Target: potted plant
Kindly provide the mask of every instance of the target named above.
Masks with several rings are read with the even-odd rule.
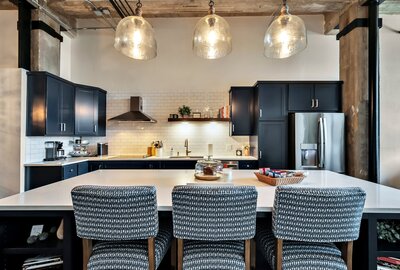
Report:
[[[191,114],[191,108],[189,106],[183,105],[181,108],[180,106],[178,111],[180,115],[184,118],[188,118]]]

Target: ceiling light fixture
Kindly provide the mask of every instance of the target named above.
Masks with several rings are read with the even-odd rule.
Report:
[[[232,48],[232,38],[229,25],[225,19],[215,14],[214,1],[210,0],[209,3],[209,10],[208,15],[200,19],[197,23],[194,31],[193,42],[193,52],[198,56],[207,59],[217,59],[223,57],[227,55],[231,52]]]
[[[283,4],[281,8],[280,14],[277,18],[273,17],[266,31],[264,39],[264,56],[272,58],[287,58],[300,52],[307,47],[307,31],[304,22],[300,17],[289,14],[289,9],[286,0],[283,0]]]
[[[139,60],[147,60],[155,58],[157,55],[157,44],[155,38],[154,31],[152,27],[142,16],[142,4],[140,0],[137,1],[136,7],[134,16],[129,16],[124,18],[118,23],[115,36],[115,40],[114,47],[123,54],[131,58]]]

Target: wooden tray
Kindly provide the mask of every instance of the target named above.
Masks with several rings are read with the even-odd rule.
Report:
[[[254,172],[259,181],[263,182],[269,185],[277,186],[284,185],[296,184],[301,182],[305,177],[305,176],[294,177],[278,178],[274,178]]]
[[[214,175],[196,175],[195,173],[195,178],[199,180],[209,181],[213,181],[217,180],[221,178],[221,175],[220,174]]]

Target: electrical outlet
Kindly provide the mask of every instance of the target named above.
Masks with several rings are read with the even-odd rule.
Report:
[[[233,149],[233,145],[231,144],[226,144],[226,151],[232,151]]]

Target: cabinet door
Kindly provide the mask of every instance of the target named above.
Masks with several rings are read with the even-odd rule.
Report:
[[[335,83],[329,83],[324,84],[315,84],[314,98],[315,100],[315,110],[320,111],[328,111],[339,112],[341,109],[341,87],[339,84]]]
[[[61,114],[61,104],[62,100],[61,95],[62,91],[60,82],[52,77],[48,76],[47,78],[46,93],[46,130],[44,135],[62,135],[63,131],[62,119]]]
[[[75,98],[75,135],[81,135],[92,136],[96,135],[97,129],[97,116],[98,112],[97,108],[98,104],[98,91],[93,89],[89,88],[76,87]]]
[[[106,136],[106,92],[100,91],[98,91],[98,107],[97,132],[97,136]]]
[[[314,84],[289,84],[288,99],[288,110],[291,111],[309,111],[313,110],[312,103],[312,101],[314,97]]]
[[[63,125],[63,130],[62,135],[74,135],[74,128],[75,130],[74,121],[74,95],[75,97],[74,89],[74,85],[63,82],[60,82],[61,96],[61,118]]]
[[[252,87],[232,87],[230,93],[230,106],[231,110],[230,117],[230,135],[235,136],[252,135],[253,129],[254,111],[254,105],[253,100],[254,92]]]
[[[88,162],[81,162],[77,164],[78,166],[78,175],[80,175],[85,174],[89,172],[89,169]]]
[[[258,111],[259,120],[284,120],[287,115],[286,104],[286,100],[287,84],[267,83],[257,85],[259,113]]]
[[[78,164],[70,164],[72,165],[67,165],[63,167],[63,180],[68,179],[74,177],[78,175]]]
[[[287,121],[267,121],[259,123],[259,144],[258,142],[259,150],[259,167],[269,167],[273,169],[287,169],[287,143],[288,145],[287,136]]]
[[[161,161],[161,169],[194,169],[197,162],[196,160],[190,160],[186,161]]]

